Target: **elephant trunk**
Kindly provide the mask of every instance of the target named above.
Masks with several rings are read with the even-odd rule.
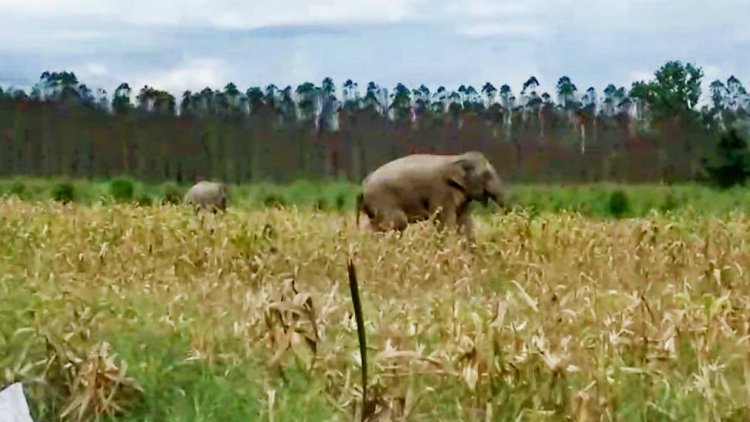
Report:
[[[505,201],[504,196],[501,190],[485,189],[483,194],[482,203],[486,206],[491,200],[496,204],[501,207],[505,207]]]
[[[497,204],[501,206],[502,206],[504,202],[502,196],[494,193],[489,193],[488,198],[493,201]]]

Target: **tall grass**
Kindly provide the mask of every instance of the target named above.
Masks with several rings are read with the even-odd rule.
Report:
[[[653,215],[642,219],[598,220],[571,213],[536,215],[523,212],[478,217],[477,248],[472,256],[455,233],[435,233],[428,223],[411,226],[402,236],[355,231],[352,217],[316,211],[287,209],[231,210],[226,214],[195,216],[189,209],[168,205],[145,207],[123,204],[85,206],[48,201],[36,203],[8,199],[0,203],[0,374],[3,384],[22,381],[36,420],[114,415],[119,420],[157,421],[250,420],[350,420],[361,399],[359,351],[346,263],[351,255],[357,272],[368,346],[368,395],[382,420],[521,420],[747,420],[750,415],[750,362],[747,345],[750,292],[748,281],[750,218],[738,212],[719,218],[699,214]]]

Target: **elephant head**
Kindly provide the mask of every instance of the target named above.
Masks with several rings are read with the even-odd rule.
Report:
[[[501,180],[495,169],[486,157],[481,152],[472,151],[456,156],[456,159],[449,163],[446,180],[449,185],[463,192],[466,196],[467,200],[476,200],[486,205],[490,199],[500,206],[504,206],[504,191]]]

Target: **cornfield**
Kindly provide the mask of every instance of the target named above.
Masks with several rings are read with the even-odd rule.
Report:
[[[353,215],[283,209],[198,215],[178,206],[93,205],[88,206],[8,199],[0,203],[0,374],[2,385],[22,381],[36,420],[259,420],[359,420],[363,413],[371,420],[508,420],[748,420],[750,416],[750,350],[748,344],[750,293],[746,274],[750,257],[750,219],[741,213],[719,218],[687,213],[608,221],[567,213],[534,216],[518,212],[476,218],[477,247],[472,253],[456,233],[435,231],[428,222],[412,226],[402,234],[377,234],[356,230]],[[347,265],[350,258],[356,271],[367,343],[367,401],[363,407],[362,366]]]

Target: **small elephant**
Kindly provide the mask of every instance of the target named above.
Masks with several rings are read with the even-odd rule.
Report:
[[[358,195],[356,203],[356,223],[359,227],[359,216],[362,211],[369,217],[371,230],[382,231],[393,229],[402,231],[411,223],[425,220],[435,215],[435,221],[439,224],[460,228],[470,244],[473,240],[473,226],[469,211],[469,203],[474,200],[487,204],[490,199],[499,205],[504,207],[504,194],[501,180],[493,166],[481,152],[471,151],[456,155],[413,154],[396,159],[381,166],[368,175],[362,183],[362,192]]]
[[[218,210],[225,211],[227,206],[227,202],[228,198],[226,184],[219,182],[212,182],[203,180],[197,183],[188,190],[184,196],[183,202],[194,205],[197,211],[201,208],[209,208],[215,214]]]

